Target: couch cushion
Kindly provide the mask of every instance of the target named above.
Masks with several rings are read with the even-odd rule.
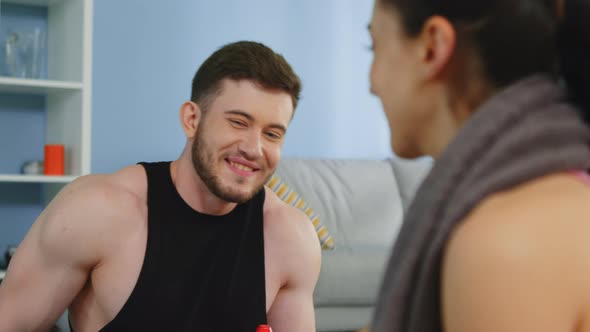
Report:
[[[431,166],[430,160],[418,160],[410,161],[393,158],[385,160],[333,160],[290,158],[284,158],[275,173],[288,183],[312,205],[336,241],[335,251],[323,251],[321,272],[314,294],[314,302],[316,306],[336,307],[373,305],[381,283],[382,275],[394,241],[402,222],[403,212],[411,200],[416,189]]]
[[[395,157],[389,159],[399,190],[402,203],[404,207],[404,211],[406,211],[414,197],[416,191],[432,167],[433,163],[433,159],[429,157],[424,157],[411,160]]]
[[[323,250],[330,250],[334,248],[334,240],[325,226],[321,223],[320,218],[315,212],[311,206],[310,207],[306,200],[302,197],[286,183],[283,181],[275,174],[265,184],[282,200],[286,203],[292,205],[305,213],[314,226],[321,246]]]
[[[403,210],[396,182],[391,165],[387,160],[331,160],[286,158],[280,163],[276,174],[289,184],[308,201],[322,218],[323,223],[330,231],[336,242],[335,250],[323,253],[322,268],[314,296],[314,304],[319,305],[362,305],[374,303],[382,272],[402,219]]]
[[[381,282],[389,252],[388,248],[379,248],[359,247],[352,250],[350,249],[345,251],[338,246],[334,251],[326,252],[322,255],[322,268],[318,282],[314,291],[314,306],[370,306],[374,305]]]
[[[399,193],[391,165],[388,160],[333,160],[286,158],[281,161],[276,173],[279,177],[289,184],[312,205],[317,214],[322,217],[322,221],[335,239],[337,251],[344,253],[348,250],[361,246],[377,247],[382,249],[389,248],[400,225],[403,212]]]
[[[346,307],[316,307],[315,310],[317,332],[356,331],[369,325],[372,318],[374,309],[373,306],[348,306]]]

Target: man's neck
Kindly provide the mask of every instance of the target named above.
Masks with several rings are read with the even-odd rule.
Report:
[[[171,177],[176,189],[183,200],[193,209],[201,213],[211,215],[224,215],[232,211],[238,203],[228,202],[220,198],[212,193],[196,172],[191,161],[182,157],[171,163]]]

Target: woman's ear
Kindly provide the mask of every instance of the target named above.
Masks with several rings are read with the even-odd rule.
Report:
[[[420,42],[421,46],[419,48],[422,65],[424,77],[430,79],[439,77],[446,69],[450,62],[456,49],[456,32],[452,24],[445,18],[441,16],[432,16],[424,24],[420,37]]]
[[[188,101],[183,103],[180,109],[180,116],[181,124],[187,138],[192,138],[195,136],[198,126],[199,122],[202,117],[202,111],[196,102]]]

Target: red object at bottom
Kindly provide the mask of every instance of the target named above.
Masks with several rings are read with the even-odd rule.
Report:
[[[272,328],[268,325],[259,325],[256,330],[256,332],[272,332]]]

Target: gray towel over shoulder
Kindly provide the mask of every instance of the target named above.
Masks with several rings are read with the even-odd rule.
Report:
[[[452,231],[478,203],[491,194],[513,187],[530,180],[547,174],[572,170],[590,169],[590,129],[573,106],[566,101],[565,91],[548,76],[535,75],[520,81],[505,89],[483,104],[460,131],[440,157],[418,190],[414,200],[409,209],[397,239],[384,277],[372,327],[373,332],[429,332],[442,331],[440,297],[441,263],[445,245]]]

